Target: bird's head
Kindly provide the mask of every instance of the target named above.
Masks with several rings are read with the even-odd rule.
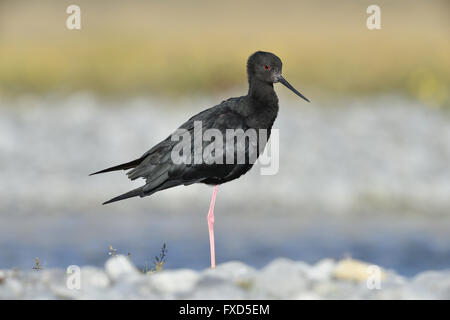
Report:
[[[280,58],[273,54],[269,52],[257,51],[250,56],[247,63],[247,72],[249,81],[252,81],[254,79],[268,83],[272,83],[271,84],[279,82],[281,83],[292,91],[297,95],[309,102],[309,100],[294,88],[288,81],[283,78],[282,73],[282,62]]]

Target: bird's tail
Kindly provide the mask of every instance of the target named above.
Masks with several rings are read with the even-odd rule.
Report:
[[[123,194],[109,200],[103,203],[103,205],[118,201],[126,199],[133,197],[139,196],[141,195],[143,191],[143,187],[140,187]]]
[[[133,168],[140,164],[143,160],[143,158],[139,158],[132,161],[115,166],[96,172],[90,174],[90,176],[102,173],[120,170],[125,170]]]

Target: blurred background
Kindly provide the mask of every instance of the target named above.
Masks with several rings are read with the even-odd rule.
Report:
[[[376,1],[381,9],[381,30],[366,29],[367,8],[373,1],[188,1],[175,0],[153,1],[0,1],[0,268],[31,268],[37,255],[45,268],[104,263],[110,244],[122,254],[129,254],[139,267],[151,266],[163,243],[168,244],[167,268],[205,268],[209,266],[209,248],[206,216],[212,189],[202,185],[174,188],[144,199],[132,199],[104,207],[101,203],[142,183],[130,183],[122,172],[89,178],[88,173],[138,157],[192,115],[231,96],[247,94],[246,58],[256,50],[272,51],[284,61],[284,76],[313,102],[308,105],[281,86],[275,85],[280,98],[280,115],[274,126],[280,129],[280,170],[276,176],[261,176],[257,167],[240,179],[220,187],[216,204],[216,229],[217,263],[238,259],[259,268],[279,256],[313,263],[320,259],[350,256],[386,267],[408,276],[424,270],[450,268],[450,6],[448,1]],[[81,7],[81,30],[66,29],[67,7],[73,3]]]

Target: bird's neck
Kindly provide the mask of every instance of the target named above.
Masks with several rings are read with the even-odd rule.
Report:
[[[248,97],[250,100],[249,109],[250,107],[248,122],[249,126],[256,128],[271,128],[278,114],[278,99],[273,87],[273,84],[257,80],[249,82],[249,90]]]
[[[249,83],[249,87],[248,96],[252,99],[257,100],[266,104],[274,105],[278,105],[278,99],[274,90],[273,85],[274,84],[263,81],[255,79],[252,79]]]

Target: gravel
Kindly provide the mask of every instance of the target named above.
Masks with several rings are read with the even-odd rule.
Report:
[[[0,299],[450,299],[450,270],[423,272],[411,278],[401,277],[393,271],[380,268],[361,261],[348,258],[339,261],[324,259],[312,265],[299,261],[294,261],[282,258],[276,259],[262,269],[256,269],[237,261],[220,264],[214,270],[208,269],[197,271],[186,269],[167,270],[143,273],[136,268],[128,257],[118,255],[107,260],[103,269],[89,266],[83,267],[74,272],[65,271],[61,269],[21,270],[0,270]]]

